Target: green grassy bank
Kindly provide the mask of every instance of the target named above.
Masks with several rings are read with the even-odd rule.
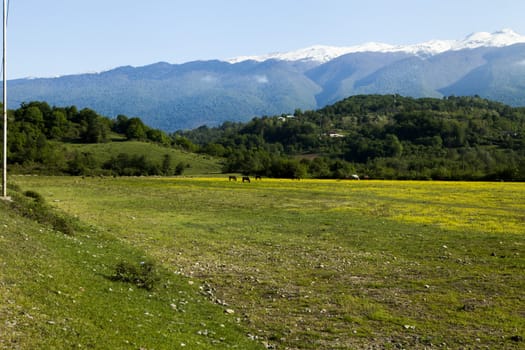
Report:
[[[146,251],[119,240],[117,235],[103,231],[94,225],[57,213],[29,192],[29,197],[12,192],[14,203],[0,201],[0,349],[194,349],[263,348],[260,344],[250,339],[239,324],[238,315],[226,313],[227,308],[210,302],[196,283],[156,263]]]
[[[262,343],[281,349],[442,348],[522,348],[525,310],[523,274],[525,270],[525,185],[501,183],[263,180],[249,183],[229,182],[227,178],[126,178],[14,177],[14,181],[25,190],[36,190],[53,206],[88,226],[69,237],[3,211],[1,225],[14,228],[2,238],[5,277],[1,292],[13,317],[3,316],[2,327],[15,339],[51,341],[64,332],[72,343],[102,348],[102,339],[112,333],[115,345],[130,340],[136,348],[174,348],[183,344],[213,348],[257,346]],[[152,292],[107,278],[121,259],[139,263],[147,258],[155,262],[164,275]],[[91,335],[82,336],[73,318],[85,315],[81,320],[90,320]],[[160,340],[156,343],[147,343],[148,336]],[[79,309],[72,318],[67,314]]]

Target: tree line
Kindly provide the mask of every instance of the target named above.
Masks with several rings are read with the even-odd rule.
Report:
[[[157,143],[168,147],[176,146],[171,137],[163,131],[151,128],[144,124],[140,118],[120,115],[113,119],[102,116],[88,108],[78,110],[76,106],[64,107],[52,107],[45,102],[21,103],[20,108],[8,111],[8,163],[11,169],[21,172],[40,172],[50,174],[88,175],[94,174],[133,175],[170,175],[182,173],[186,165],[182,164],[171,165],[172,160],[169,154],[165,155],[161,162],[155,162],[145,156],[123,153],[113,157],[106,161],[98,161],[92,153],[75,151],[63,146],[67,143],[104,143],[113,141],[132,140],[151,142]]]
[[[267,116],[254,118],[246,123],[225,123],[213,129],[205,126],[189,131],[181,131],[176,134],[198,145],[201,152],[227,158],[223,171],[281,177],[348,178],[355,173],[372,178],[399,179],[488,180],[525,180],[525,108],[514,108],[478,97],[412,98],[395,95],[362,95],[351,97],[316,111],[306,111],[296,110],[293,115]]]
[[[22,103],[19,109],[8,111],[8,161],[13,171],[81,175],[100,173],[118,175],[166,175],[181,174],[188,165],[181,162],[175,164],[168,153],[160,160],[155,161],[144,155],[122,153],[101,161],[88,152],[80,152],[64,146],[69,143],[100,143],[136,140],[155,143],[167,147],[202,153],[223,159],[223,172],[270,177],[305,178],[350,178],[354,174],[370,178],[397,179],[488,180],[525,180],[525,108],[515,108],[478,97],[412,98],[395,95],[361,95],[353,96],[321,109],[309,111],[296,110],[293,114],[257,117],[247,122],[227,122],[215,127],[204,126],[191,130],[180,131],[170,134],[147,126],[139,118],[120,115],[113,119],[102,116],[87,108],[79,110],[75,107],[52,107],[44,102]]]

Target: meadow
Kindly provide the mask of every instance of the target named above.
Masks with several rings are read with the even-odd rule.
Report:
[[[97,178],[20,176],[11,178],[21,189],[36,191],[55,208],[88,227],[88,233],[77,233],[68,238],[91,245],[87,252],[71,243],[81,254],[78,264],[95,259],[111,260],[97,265],[97,269],[109,269],[122,251],[130,250],[137,259],[152,259],[164,272],[152,292],[144,292],[150,303],[169,304],[169,294],[182,292],[193,295],[192,321],[185,321],[189,313],[176,313],[160,306],[153,312],[160,320],[150,330],[168,321],[172,334],[164,334],[166,344],[157,339],[148,344],[143,322],[137,322],[134,312],[120,319],[115,315],[111,326],[105,318],[92,316],[100,329],[115,327],[131,338],[134,332],[141,333],[142,348],[199,348],[263,347],[282,349],[499,348],[516,349],[524,347],[525,311],[525,185],[521,183],[500,183],[303,180],[299,181],[270,179],[248,183],[231,182],[225,177],[125,178]],[[187,330],[189,340],[179,341],[176,322],[198,325]],[[117,297],[104,301],[110,310],[123,307]],[[129,294],[126,287],[118,287],[122,297]],[[204,327],[206,335],[227,333],[221,337],[202,336]],[[91,338],[91,347],[104,348]],[[54,245],[50,242],[44,250],[52,251]],[[63,270],[61,278],[72,278]]]

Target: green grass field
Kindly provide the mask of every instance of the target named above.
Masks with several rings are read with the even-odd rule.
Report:
[[[517,349],[524,347],[525,311],[525,184],[515,183],[493,183],[278,180],[264,179],[253,183],[229,182],[226,177],[128,178],[19,177],[11,179],[24,190],[37,191],[55,208],[74,217],[83,228],[70,237],[18,217],[8,211],[0,211],[0,227],[11,228],[0,239],[2,272],[0,326],[3,346],[25,344],[70,349],[72,344],[95,348],[143,348],[147,349],[198,348],[242,348],[272,346],[278,349],[500,348]],[[150,291],[105,278],[120,260],[152,259],[161,270],[158,284]]]
[[[184,174],[188,175],[207,174],[220,173],[221,167],[218,160],[206,155],[187,152],[172,148],[165,147],[152,143],[136,141],[127,141],[123,142],[116,142],[89,144],[64,144],[67,150],[74,150],[81,152],[92,154],[95,160],[99,163],[103,163],[116,156],[121,153],[139,156],[144,155],[149,160],[155,163],[161,163],[164,155],[170,155],[173,168],[179,162],[191,165],[184,170]]]

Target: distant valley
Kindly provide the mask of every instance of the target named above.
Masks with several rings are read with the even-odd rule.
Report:
[[[141,118],[147,125],[170,132],[182,129],[191,129],[203,125],[214,126],[226,121],[246,121],[256,116],[287,114],[299,109],[312,111],[352,95],[369,94],[396,94],[415,97],[434,97],[476,95],[514,106],[525,106],[525,38],[507,29],[495,33],[475,33],[460,41],[434,41],[418,45],[398,46],[371,43],[358,47],[345,48],[315,47],[286,54],[238,58],[227,62],[214,60],[172,64],[161,62],[141,67],[126,66],[95,74],[83,74],[49,78],[19,79],[9,81],[9,108],[18,108],[22,102],[45,101],[52,105],[86,107],[112,118],[120,114]]]

